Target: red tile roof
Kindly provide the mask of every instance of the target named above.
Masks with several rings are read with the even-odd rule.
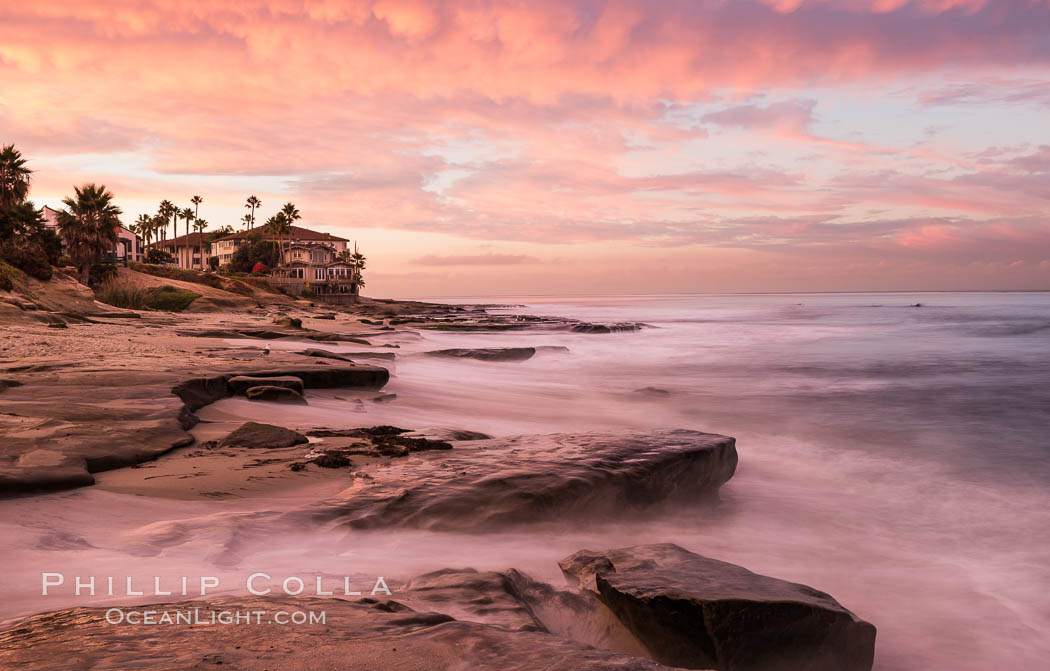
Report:
[[[179,236],[175,238],[162,241],[155,241],[149,246],[154,247],[160,247],[173,246],[177,247],[196,246],[200,246],[207,241],[205,237],[208,233],[191,233],[191,234]]]
[[[313,241],[348,242],[348,239],[321,232],[314,231],[296,226],[292,226],[289,232],[283,236],[285,240],[308,240]],[[257,233],[261,235],[263,239],[276,239],[276,236],[271,235],[266,231],[265,226],[260,226],[250,231],[246,230],[239,231],[216,239],[216,241],[223,240],[239,240],[246,239],[248,235]]]

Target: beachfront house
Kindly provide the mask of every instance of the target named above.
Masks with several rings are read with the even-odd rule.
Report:
[[[145,248],[142,238],[122,225],[118,226],[116,243],[108,255],[103,256],[103,260],[121,263],[132,261],[140,262],[144,260]],[[58,211],[45,205],[42,209],[45,226],[59,233],[58,222]],[[67,244],[63,238],[63,247]]]
[[[232,259],[233,255],[237,248],[248,242],[250,236],[257,239],[277,242],[278,238],[265,228],[258,228],[250,231],[244,230],[220,237],[212,242],[212,254],[218,257],[220,267],[228,265]],[[286,248],[291,244],[324,244],[333,248],[337,256],[347,249],[348,240],[331,234],[316,231],[292,225],[289,230],[281,238]]]
[[[292,225],[279,239],[265,228],[241,231],[218,238],[211,243],[212,254],[218,257],[220,268],[229,265],[238,247],[255,239],[280,243],[282,250],[280,262],[277,267],[270,269],[270,283],[281,288],[291,294],[311,296],[321,301],[333,303],[354,303],[358,294],[360,274],[355,265],[346,258],[349,253],[347,239],[337,236]]]
[[[298,242],[286,245],[282,257],[282,263],[272,270],[269,282],[293,295],[306,295],[325,302],[343,304],[356,302],[359,289],[360,273],[358,268],[349,258],[349,253],[344,249],[339,252],[335,246],[322,242],[309,243]]]
[[[207,240],[207,233],[195,232],[169,239],[152,243],[151,247],[168,253],[174,260],[174,264],[180,268],[202,270],[206,269],[209,253],[209,244]]]

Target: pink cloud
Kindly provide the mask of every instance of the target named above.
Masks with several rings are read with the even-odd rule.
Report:
[[[731,2],[542,0],[514,4],[481,0],[244,0],[71,2],[40,0],[0,7],[0,78],[0,140],[17,143],[36,165],[50,166],[37,177],[34,198],[58,199],[77,181],[104,181],[124,197],[146,203],[189,189],[205,191],[210,205],[227,196],[239,212],[240,184],[265,184],[267,205],[295,198],[318,226],[443,233],[459,241],[504,240],[550,244],[621,241],[649,249],[687,246],[847,255],[860,248],[880,253],[982,253],[1031,259],[1026,247],[1045,241],[1033,222],[1047,214],[1047,147],[980,155],[942,143],[900,147],[814,133],[815,119],[829,114],[820,92],[840,86],[885,88],[907,78],[955,73],[950,85],[918,90],[925,106],[1048,102],[1045,81],[1019,73],[1045,68],[1050,60],[1050,3],[983,0],[737,0]],[[422,257],[417,249],[403,259],[429,259],[428,265],[488,265],[486,256],[460,249]],[[720,150],[706,129],[731,128],[746,149]],[[690,118],[700,101],[713,112]]]

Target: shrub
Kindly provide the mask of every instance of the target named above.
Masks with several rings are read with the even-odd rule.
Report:
[[[0,251],[0,256],[9,264],[21,270],[30,276],[40,280],[47,281],[52,278],[52,269],[46,252],[42,245],[36,242],[25,240],[11,240],[4,244]]]
[[[0,260],[0,290],[7,291],[13,290],[15,286],[24,287],[25,283],[25,276],[20,270]]]
[[[112,306],[129,309],[143,309],[147,307],[148,292],[146,288],[137,283],[118,276],[110,276],[100,283],[95,291],[97,299]]]
[[[257,264],[262,263],[266,268],[277,266],[280,256],[277,244],[272,241],[255,239],[240,245],[234,252],[230,260],[229,269],[233,272],[251,272]]]
[[[174,259],[170,253],[160,249],[152,248],[146,254],[146,262],[150,264],[155,264],[157,265],[174,262]]]
[[[187,308],[195,299],[199,298],[201,294],[171,286],[164,286],[148,290],[147,307],[152,309],[175,312],[179,312]]]
[[[59,261],[62,257],[63,241],[56,231],[49,228],[43,227],[33,235],[35,242],[39,245],[46,256],[49,265],[59,265]]]
[[[99,286],[108,279],[117,275],[117,268],[115,264],[111,263],[98,263],[92,265],[89,271],[89,278],[88,285],[94,288]]]
[[[74,265],[72,258],[69,255],[63,254],[56,261],[55,265],[61,268],[69,267]]]

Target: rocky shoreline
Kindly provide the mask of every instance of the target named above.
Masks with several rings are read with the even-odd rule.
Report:
[[[686,430],[489,437],[467,427],[281,427],[282,408],[309,404],[315,389],[335,390],[354,403],[390,401],[382,391],[406,344],[420,340],[419,331],[563,331],[591,338],[645,327],[641,324],[605,324],[489,312],[487,307],[380,301],[336,309],[283,299],[226,312],[218,309],[194,314],[134,313],[107,309],[71,288],[72,298],[5,301],[0,371],[0,431],[0,499],[94,485],[102,472],[108,491],[159,498],[263,496],[281,489],[323,484],[310,503],[279,515],[298,525],[371,530],[411,529],[476,534],[480,543],[489,529],[534,525],[555,519],[606,520],[657,514],[666,505],[705,511],[738,467],[734,438]],[[388,599],[228,598],[154,604],[150,609],[326,609],[329,623],[300,627],[141,627],[108,624],[103,608],[70,608],[21,619],[0,630],[0,663],[17,668],[48,668],[57,653],[71,657],[74,668],[125,668],[148,658],[152,668],[353,668],[340,660],[365,660],[379,668],[621,669],[706,668],[727,671],[863,671],[872,667],[875,630],[818,589],[773,579],[666,544],[578,552],[560,562],[572,588],[537,581],[517,569],[483,572],[454,567],[414,577]],[[220,436],[197,416],[201,409],[230,397],[273,406],[273,426],[250,422]],[[456,348],[419,351],[419,355],[480,365],[519,364],[540,354],[565,354],[565,347]],[[313,347],[316,343],[351,344],[360,351],[338,353]]]

